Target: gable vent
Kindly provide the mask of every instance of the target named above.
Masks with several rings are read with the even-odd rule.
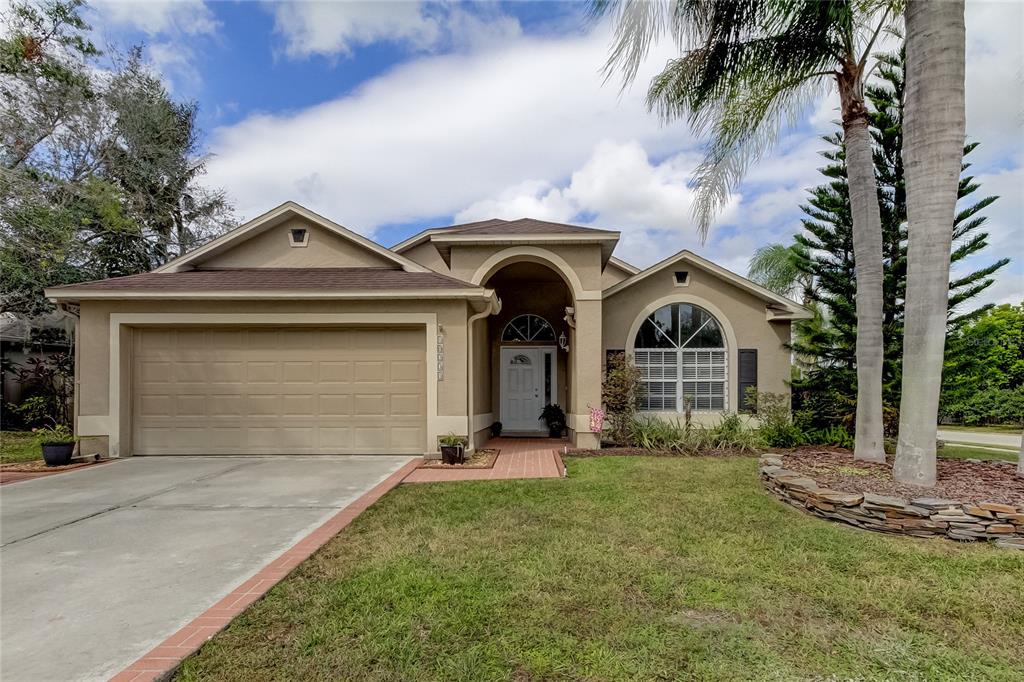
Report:
[[[308,231],[304,228],[293,228],[289,230],[289,235],[290,245],[294,247],[305,247],[308,243]]]

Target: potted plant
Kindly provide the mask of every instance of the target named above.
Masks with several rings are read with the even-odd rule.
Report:
[[[439,437],[440,448],[443,462],[447,464],[459,464],[464,463],[464,449],[463,438],[452,433]]]
[[[549,432],[549,436],[553,438],[561,438],[566,425],[566,415],[560,406],[556,404],[547,404],[544,408],[539,418],[545,421]]]
[[[502,423],[499,421],[494,421],[490,427],[490,432],[491,436],[495,438],[500,437],[503,427]]]
[[[43,458],[47,466],[63,466],[69,464],[75,447],[75,442],[73,434],[69,428],[62,424],[56,424],[52,427],[35,430],[40,441]]]

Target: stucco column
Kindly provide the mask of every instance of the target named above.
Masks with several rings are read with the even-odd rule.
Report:
[[[577,448],[596,448],[600,446],[600,435],[590,431],[589,406],[599,407],[601,403],[602,362],[602,301],[598,300],[576,300],[575,305],[575,327],[573,335],[571,373],[571,413],[569,419],[570,425],[575,431],[574,443]]]

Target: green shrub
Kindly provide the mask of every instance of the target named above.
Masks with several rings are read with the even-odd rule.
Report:
[[[749,427],[738,415],[728,414],[714,427],[687,427],[678,420],[667,420],[647,415],[634,418],[629,421],[627,431],[627,442],[633,446],[647,449],[669,451],[681,454],[696,454],[713,450],[730,450],[742,452],[757,452],[763,444],[756,430]]]
[[[644,392],[644,388],[640,369],[623,353],[615,353],[608,358],[605,376],[602,386],[602,402],[605,408],[611,442],[618,444],[626,444],[629,440],[630,426]]]
[[[802,444],[815,445],[827,445],[852,449],[855,443],[855,439],[853,435],[843,427],[838,425],[834,425],[824,429],[814,429],[801,433]]]
[[[25,427],[34,428],[46,423],[51,411],[51,403],[45,396],[39,395],[26,397],[20,404],[8,404],[7,408],[16,419],[16,424]],[[11,428],[12,424],[8,424],[6,428]]]
[[[704,430],[708,439],[706,445],[709,449],[732,450],[743,452],[755,452],[761,449],[764,444],[763,440],[758,431],[748,426],[738,414],[726,414],[719,424],[708,430]]]
[[[768,447],[793,447],[804,443],[804,432],[793,422],[790,406],[790,399],[788,395],[784,394],[765,392],[751,392],[748,396],[748,404],[752,405],[759,421],[759,436]]]
[[[940,405],[940,421],[944,423],[964,424],[970,426],[989,424],[1011,424],[1024,425],[1024,385],[1014,388],[998,388],[981,391],[955,402],[945,402]]]

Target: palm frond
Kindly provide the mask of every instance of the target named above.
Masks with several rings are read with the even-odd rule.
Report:
[[[801,243],[788,244],[774,243],[758,248],[751,259],[748,268],[748,277],[768,289],[784,296],[790,297],[804,287],[805,283],[804,273],[800,266],[802,260],[807,257],[807,250]]]

